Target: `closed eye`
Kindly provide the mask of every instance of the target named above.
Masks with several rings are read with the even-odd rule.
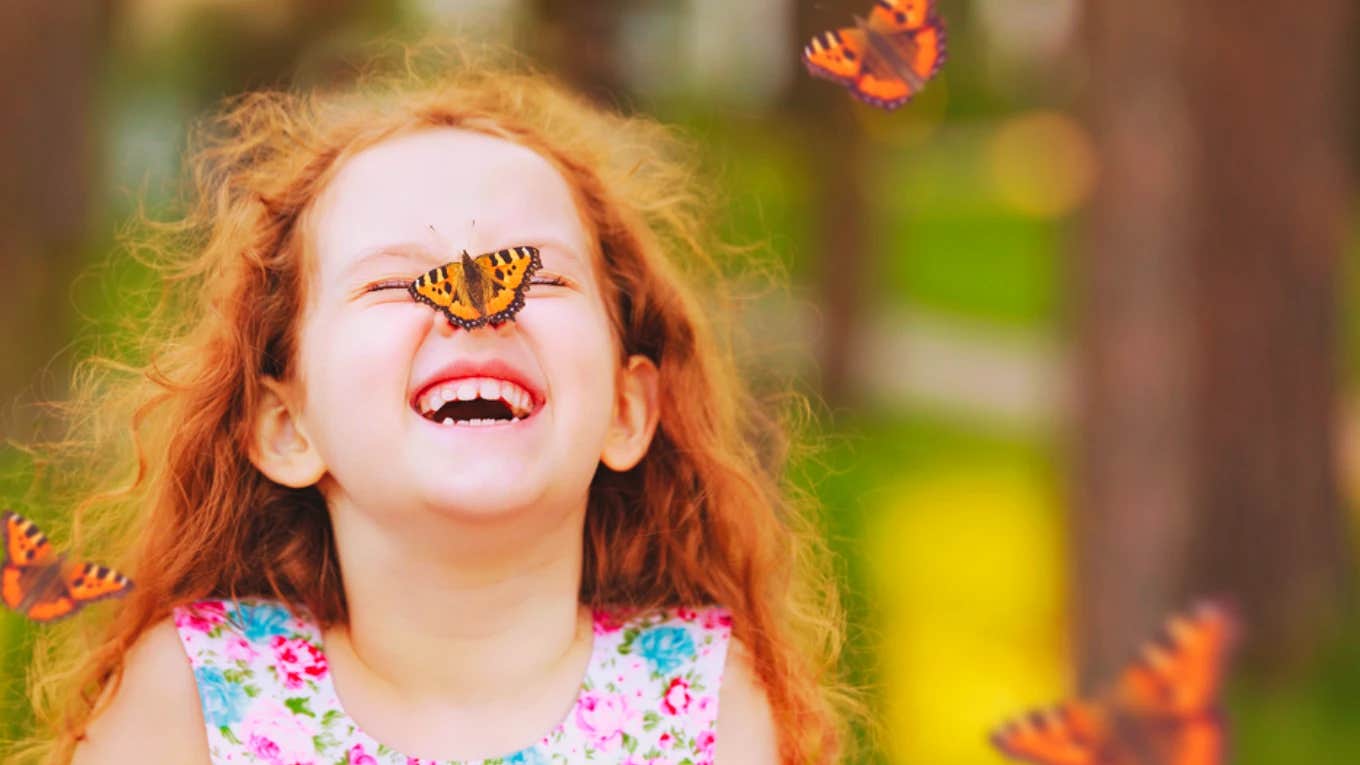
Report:
[[[411,281],[407,280],[403,281],[399,280],[385,280],[376,282],[363,286],[362,293],[366,293],[389,289],[399,289],[406,290],[410,288]]]
[[[539,284],[555,286],[568,286],[568,282],[562,277],[549,274],[544,274],[540,275],[536,275],[530,279],[530,284]]]

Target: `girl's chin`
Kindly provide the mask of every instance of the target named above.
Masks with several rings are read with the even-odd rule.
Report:
[[[528,480],[524,470],[489,464],[482,470],[474,466],[465,466],[460,470],[439,475],[428,472],[419,480],[416,489],[423,505],[442,515],[477,517],[489,517],[515,514],[520,510],[540,503],[543,492],[537,488],[532,480]]]

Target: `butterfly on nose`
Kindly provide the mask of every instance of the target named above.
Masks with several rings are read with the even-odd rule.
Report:
[[[517,246],[472,257],[464,250],[459,260],[436,267],[413,280],[408,289],[413,299],[431,306],[445,315],[450,323],[468,330],[486,325],[495,326],[514,319],[516,313],[524,307],[526,293],[531,283],[530,278],[542,266],[538,249],[530,246]]]

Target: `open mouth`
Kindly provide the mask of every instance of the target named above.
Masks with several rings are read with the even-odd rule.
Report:
[[[517,384],[506,380],[482,377],[447,381],[431,386],[416,399],[416,409],[424,418],[446,426],[486,426],[510,423],[527,418],[534,410],[533,395]]]

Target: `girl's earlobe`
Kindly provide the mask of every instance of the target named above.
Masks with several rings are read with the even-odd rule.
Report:
[[[642,355],[632,355],[619,372],[614,414],[602,451],[601,460],[610,469],[621,472],[633,468],[645,456],[659,421],[659,372],[653,361]]]
[[[255,413],[249,459],[266,477],[279,484],[293,488],[302,488],[316,484],[325,473],[324,463],[297,420],[289,404],[290,399],[285,384],[271,378],[264,378],[263,383],[265,389]]]

